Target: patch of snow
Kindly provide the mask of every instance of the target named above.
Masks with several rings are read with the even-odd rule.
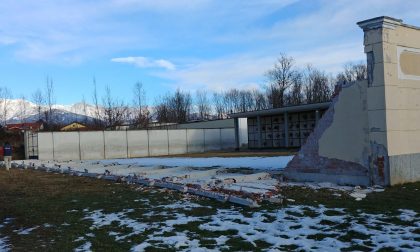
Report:
[[[399,209],[400,213],[401,211],[400,218],[403,221],[407,221],[409,222],[414,221],[417,215],[417,213],[415,211],[406,209]]]
[[[10,246],[8,243],[8,238],[7,236],[5,237],[0,237],[0,251],[5,252],[11,251]]]
[[[18,230],[15,230],[13,231],[19,235],[26,235],[30,234],[33,230],[37,229],[40,226],[34,226],[36,227],[26,228],[22,228]]]
[[[164,205],[162,205],[160,206],[169,209],[179,209],[190,210],[194,208],[207,207],[209,206],[204,206],[199,204],[188,201],[176,201],[175,203]]]
[[[92,251],[91,248],[92,245],[91,242],[89,242],[89,241],[85,243],[79,247],[74,250],[76,252],[88,252]]]
[[[96,210],[88,214],[84,219],[91,220],[93,221],[93,225],[90,229],[97,229],[102,227],[111,225],[114,222],[118,222],[119,226],[124,227],[131,228],[133,232],[123,235],[119,235],[115,234],[116,240],[122,240],[128,237],[142,233],[149,225],[142,223],[136,221],[130,218],[126,217],[126,214],[133,211],[132,209],[128,209],[121,212],[105,214],[102,210]]]
[[[82,237],[78,237],[78,238],[73,241],[76,242],[77,242],[85,240],[85,238],[81,236]]]
[[[141,252],[145,251],[146,248],[150,246],[151,246],[153,245],[147,242],[144,242],[140,244],[135,246],[130,250],[133,252]]]

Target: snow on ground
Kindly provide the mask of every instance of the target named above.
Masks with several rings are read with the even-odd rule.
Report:
[[[91,242],[87,242],[83,244],[79,247],[74,250],[76,252],[86,252],[91,251],[91,246],[92,246]]]
[[[25,161],[34,163],[37,165],[43,165],[64,170],[70,169],[74,171],[85,172],[100,174],[108,173],[113,175],[122,176],[135,175],[139,177],[155,180],[163,180],[174,183],[184,185],[191,184],[198,185],[205,189],[222,188],[226,190],[241,191],[257,194],[268,194],[272,192],[276,192],[279,184],[278,180],[273,178],[268,172],[260,171],[263,169],[266,171],[275,169],[280,170],[285,167],[292,157],[290,156],[282,157],[250,157],[228,158],[145,158],[129,159],[84,161],[52,162],[46,161]]]
[[[158,207],[153,208],[153,213],[145,212],[141,218],[132,219],[126,215],[135,210],[125,210],[115,213],[105,214],[98,210],[86,212],[86,220],[92,221],[91,230],[109,227],[113,222],[118,224],[120,229],[127,229],[133,230],[123,236],[110,232],[110,236],[117,241],[128,239],[133,236],[145,234],[143,242],[134,245],[131,251],[144,251],[147,247],[162,248],[172,247],[180,251],[219,251],[223,249],[229,249],[228,241],[232,239],[247,242],[256,248],[261,241],[268,244],[267,251],[271,249],[277,249],[281,250],[294,245],[296,250],[311,251],[335,251],[353,246],[362,246],[374,250],[385,248],[404,249],[404,251],[415,251],[420,245],[420,236],[418,232],[420,225],[419,215],[415,211],[400,209],[402,223],[395,224],[390,221],[390,216],[382,214],[371,214],[361,213],[353,215],[340,208],[327,208],[322,205],[316,207],[310,206],[291,206],[280,209],[255,211],[250,214],[243,215],[240,208],[217,209],[214,214],[203,216],[194,216],[188,212],[195,208],[206,207],[199,204],[183,201],[173,207],[162,208],[166,211],[157,212]],[[196,228],[179,229],[179,225],[195,225]],[[159,215],[160,219],[149,223],[150,217]],[[204,246],[209,240],[213,245],[210,249]],[[178,208],[184,204],[189,206],[189,210]],[[209,237],[204,236],[210,231],[214,235]]]
[[[9,241],[9,237],[5,236],[6,237],[2,237],[1,231],[0,233],[0,251],[2,252],[6,252],[11,250],[8,241]],[[0,231],[5,226],[11,223],[14,220],[11,218],[6,218],[3,222],[2,224],[0,221]]]
[[[33,230],[37,229],[40,226],[34,226],[36,227],[27,228],[23,228],[16,230],[13,231],[20,235],[26,235],[30,234]]]
[[[5,237],[0,237],[0,250],[1,252],[5,252],[10,251],[10,246],[8,244],[8,238],[7,236]]]
[[[160,158],[147,158],[127,159],[105,160],[100,163],[108,164],[113,163],[138,165],[145,166],[158,166],[156,165],[174,167],[211,167],[234,168],[246,168],[257,169],[272,170],[283,169],[294,156],[276,156],[274,157],[226,157],[192,158],[186,157]]]
[[[206,190],[210,190],[214,188],[233,191],[240,191],[260,195],[264,194],[269,195],[273,192],[278,192],[278,187],[286,187],[293,186],[304,187],[316,190],[321,189],[327,189],[339,191],[335,195],[340,198],[342,191],[359,201],[365,199],[368,193],[375,192],[383,192],[385,188],[379,187],[364,188],[348,186],[342,186],[327,182],[322,183],[310,182],[290,182],[280,181],[272,176],[272,171],[279,171],[283,169],[292,158],[294,156],[278,156],[276,157],[246,157],[224,158],[147,158],[81,161],[68,161],[64,162],[46,161],[19,161],[21,162],[32,163],[36,166],[45,165],[46,167],[57,168],[64,170],[70,169],[74,171],[102,174],[108,173],[113,175],[124,176],[135,175],[142,178],[165,181],[183,185],[197,185]]]

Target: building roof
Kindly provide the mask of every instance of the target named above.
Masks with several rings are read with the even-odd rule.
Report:
[[[330,106],[331,102],[325,102],[323,103],[305,104],[301,105],[289,106],[278,108],[269,109],[252,111],[246,112],[237,113],[229,114],[230,117],[235,118],[243,118],[260,116],[264,116],[282,114],[286,112],[301,112],[314,110],[321,109],[326,109]]]
[[[6,127],[7,129],[12,130],[16,130],[29,129],[38,130],[42,127],[43,123],[44,122],[36,122],[32,123],[23,123],[7,124]]]
[[[85,128],[86,128],[86,126],[82,124],[77,122],[72,122],[74,123],[71,123],[61,128],[60,131],[66,131],[75,130],[79,130]]]

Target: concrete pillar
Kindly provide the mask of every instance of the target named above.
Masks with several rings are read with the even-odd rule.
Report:
[[[239,118],[235,117],[237,118],[234,118],[234,122],[235,136],[235,150],[239,150],[240,148],[239,130]]]
[[[257,130],[258,128],[257,134],[257,138],[258,148],[261,149],[262,147],[262,137],[261,133],[262,135],[261,122],[261,117],[259,116],[257,116]]]
[[[364,50],[367,56],[368,72],[367,104],[369,123],[369,140],[371,144],[370,157],[370,170],[372,183],[377,184],[390,185],[406,182],[412,182],[420,179],[420,130],[418,126],[420,122],[420,111],[418,107],[420,79],[420,28],[402,23],[402,20],[389,17],[379,17],[357,23],[364,30]]]
[[[284,127],[285,139],[284,137],[285,141],[285,146],[286,148],[289,147],[289,139],[288,124],[288,114],[286,111],[284,114]]]
[[[320,118],[320,114],[319,110],[316,110],[315,112],[315,116],[316,124],[317,124]]]

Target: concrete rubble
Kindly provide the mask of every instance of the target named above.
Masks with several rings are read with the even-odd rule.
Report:
[[[364,199],[368,193],[385,191],[382,187],[377,186],[365,188],[348,186],[341,186],[331,183],[326,182],[322,183],[310,183],[290,182],[284,181],[277,175],[259,170],[243,169],[237,169],[233,170],[217,167],[204,168],[182,167],[148,166],[142,166],[138,164],[126,164],[122,165],[117,162],[107,163],[103,163],[100,161],[73,161],[59,162],[51,161],[28,160],[24,161],[16,161],[12,163],[12,168],[31,169],[47,172],[58,173],[112,181],[167,189],[177,191],[188,194],[200,196],[217,200],[223,202],[228,202],[250,207],[258,207],[264,201],[281,204],[285,199],[289,202],[294,202],[294,199],[286,199],[281,193],[282,188],[295,186],[314,190],[327,189],[334,191],[334,196],[340,197],[344,194],[348,195],[354,198],[358,201]]]

